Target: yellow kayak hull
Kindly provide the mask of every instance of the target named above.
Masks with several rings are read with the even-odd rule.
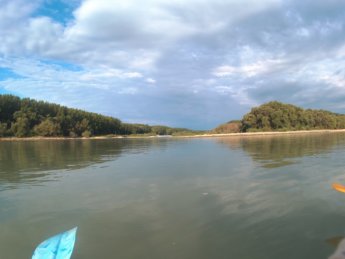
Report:
[[[332,185],[333,189],[337,190],[337,191],[345,193],[345,186],[341,184],[337,183],[333,183]]]

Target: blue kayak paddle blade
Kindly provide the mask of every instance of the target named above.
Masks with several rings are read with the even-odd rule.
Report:
[[[76,236],[77,227],[62,233],[56,235],[44,241],[35,249],[32,259],[70,259],[72,254],[75,242]]]

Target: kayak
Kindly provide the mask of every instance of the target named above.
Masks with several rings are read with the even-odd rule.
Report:
[[[332,185],[333,189],[337,190],[337,191],[345,193],[345,186],[338,183],[333,183]]]
[[[44,241],[38,245],[33,254],[32,259],[70,259],[72,254],[76,238],[77,227],[72,229],[65,232],[60,233]]]

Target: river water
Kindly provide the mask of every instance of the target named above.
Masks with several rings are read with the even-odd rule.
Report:
[[[70,140],[0,142],[0,259],[30,258],[35,247],[43,240],[62,231],[78,226],[78,232],[73,259],[103,258],[140,259],[208,259],[327,258],[335,249],[335,242],[345,236],[345,195],[330,188],[333,182],[345,183],[345,133],[319,134],[280,136],[210,138],[194,139],[155,138],[149,139]]]

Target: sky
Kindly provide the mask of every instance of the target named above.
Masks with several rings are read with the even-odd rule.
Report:
[[[0,94],[4,93],[37,99],[112,116],[125,122],[199,129],[210,129],[230,120],[239,119],[253,107],[272,100],[294,104],[305,108],[326,109],[334,112],[345,113],[345,1],[339,0],[185,0],[0,0]]]

